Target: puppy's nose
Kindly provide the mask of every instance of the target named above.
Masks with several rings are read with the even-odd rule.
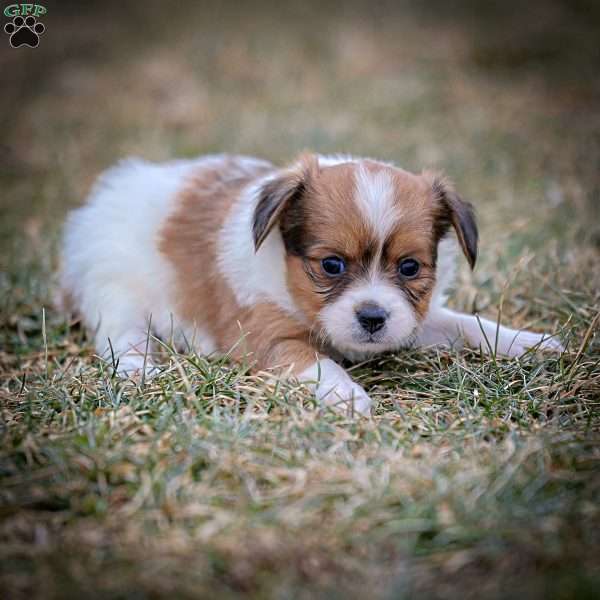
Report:
[[[374,304],[366,304],[356,311],[357,319],[363,329],[372,334],[384,327],[388,314],[384,309]]]

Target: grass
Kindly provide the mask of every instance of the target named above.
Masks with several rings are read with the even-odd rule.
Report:
[[[73,2],[49,7],[45,33],[37,50],[1,50],[3,69],[0,252],[0,587],[5,598],[238,598],[595,598],[599,590],[600,522],[600,259],[600,87],[597,79],[599,18],[594,3],[533,2],[517,14],[498,3],[474,13],[468,3],[378,3],[246,5],[190,3],[178,13],[153,0],[143,4],[107,2],[82,12]],[[318,408],[303,388],[277,383],[228,361],[167,353],[164,375],[142,385],[115,379],[97,357],[83,331],[52,309],[57,242],[66,210],[79,204],[97,173],[123,155],[138,154],[157,160],[223,150],[256,154],[284,163],[304,148],[372,155],[417,170],[425,166],[445,169],[462,193],[476,203],[481,227],[481,259],[473,275],[462,267],[451,303],[459,309],[497,316],[513,326],[560,332],[568,348],[561,356],[526,355],[518,360],[498,360],[473,352],[402,352],[353,367],[353,374],[378,402],[372,419],[351,419]]]

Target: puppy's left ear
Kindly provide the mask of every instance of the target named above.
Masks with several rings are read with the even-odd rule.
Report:
[[[454,229],[457,235],[460,246],[472,270],[477,260],[478,246],[478,230],[473,206],[468,202],[464,201],[455,191],[450,183],[442,176],[433,176],[432,187],[434,199],[437,205],[437,218],[438,239],[444,236],[451,225]]]
[[[296,165],[284,171],[279,175],[265,183],[258,193],[258,200],[255,208],[253,220],[253,235],[255,250],[257,251],[273,228],[281,218],[284,211],[294,203],[298,202],[307,189],[311,175],[318,169],[317,158],[311,155],[302,156]]]

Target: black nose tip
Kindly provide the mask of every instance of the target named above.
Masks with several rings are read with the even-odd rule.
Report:
[[[388,316],[385,310],[378,306],[374,305],[365,305],[357,311],[356,315],[359,322],[363,329],[372,334],[384,327],[387,316]]]

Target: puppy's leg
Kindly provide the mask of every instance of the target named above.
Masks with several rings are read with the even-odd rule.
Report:
[[[422,330],[417,339],[416,345],[421,347],[428,346],[452,346],[462,341],[472,348],[481,348],[485,351],[495,351],[500,355],[511,357],[520,356],[530,348],[535,347],[546,351],[561,352],[564,348],[559,341],[546,334],[515,330],[504,326],[497,326],[496,322],[486,319],[453,311],[442,307],[432,308],[425,320]]]
[[[365,416],[369,416],[372,403],[371,399],[362,387],[354,381],[342,367],[330,358],[321,358],[298,374],[299,380],[308,384],[319,401],[336,408],[346,409],[350,408]]]
[[[319,402],[344,410],[352,408],[359,413],[366,415],[370,413],[371,400],[363,388],[352,380],[346,371],[330,358],[321,354],[311,342],[311,337],[305,326],[272,304],[263,304],[256,306],[243,317],[244,343],[236,345],[235,358],[242,359],[248,355],[252,356],[258,368],[265,369],[280,368],[307,385],[314,393]]]
[[[319,402],[340,410],[354,410],[363,415],[369,415],[372,403],[369,396],[361,386],[353,381],[344,368],[330,358],[317,354],[316,350],[303,341],[295,339],[279,341],[273,347],[270,353],[270,359],[276,364],[291,365],[291,373],[312,390]]]
[[[140,328],[133,327],[116,335],[115,339],[109,336],[105,342],[101,342],[98,338],[97,347],[100,354],[108,360],[112,361],[114,356],[117,367],[117,374],[124,378],[138,378],[144,371],[146,377],[153,375],[155,371],[155,367],[149,355],[151,347],[150,340],[148,340],[148,330],[144,331]],[[110,338],[110,344],[107,343]]]
[[[117,364],[116,370],[118,375],[124,378],[133,377],[138,378],[145,369],[145,377],[153,374],[155,370],[150,354],[152,346],[149,336],[149,322],[139,312],[139,307],[125,302],[122,293],[120,302],[108,302],[103,306],[95,338],[95,344],[98,354],[109,362]]]

